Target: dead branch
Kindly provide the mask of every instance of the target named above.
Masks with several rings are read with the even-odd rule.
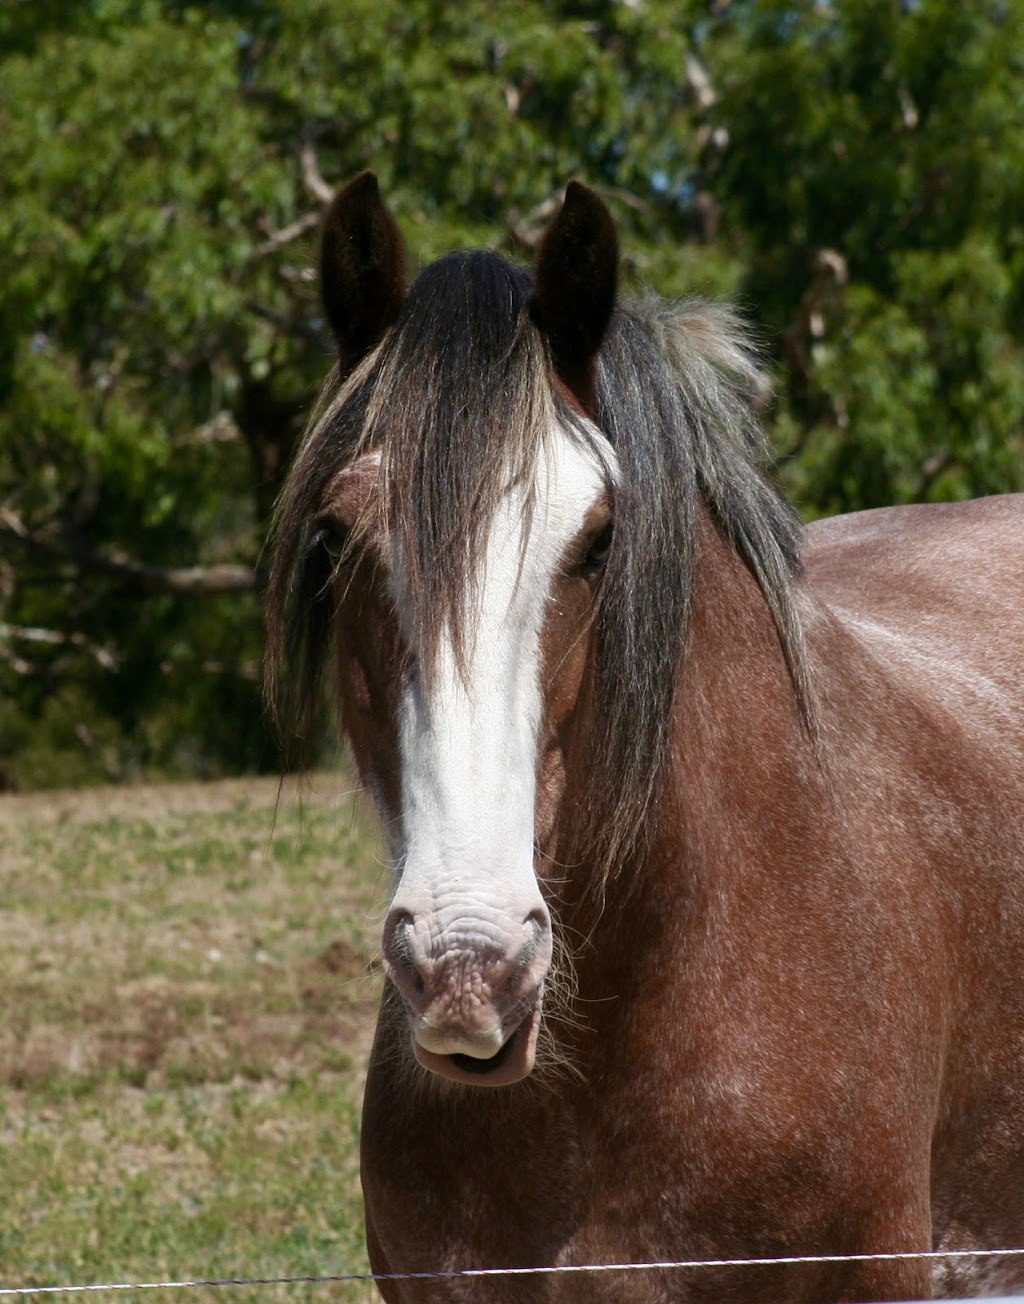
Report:
[[[272,235],[265,241],[257,247],[255,252],[258,257],[264,257],[277,251],[319,226],[321,219],[321,213],[310,211]]]
[[[688,50],[684,60],[684,71],[688,88],[699,109],[706,110],[714,105],[718,98],[708,72],[703,63],[693,51]]]
[[[221,410],[213,418],[189,431],[176,436],[173,440],[174,447],[179,448],[201,445],[222,444],[236,442],[241,436],[238,427],[228,410]]]
[[[849,276],[846,260],[839,252],[827,248],[819,251],[815,259],[811,281],[803,295],[794,322],[785,333],[785,348],[791,383],[804,389],[809,384],[812,370],[812,355],[814,343],[823,337],[825,330],[825,310],[848,282]]]
[[[172,594],[182,596],[218,596],[254,592],[260,587],[255,570],[245,566],[225,563],[212,565],[175,568],[164,568],[144,564],[120,554],[104,555],[94,553],[79,559],[84,568],[122,581],[126,587],[145,594]]]
[[[561,207],[563,193],[561,188],[522,215],[515,208],[509,213],[506,222],[507,230],[512,240],[531,252],[535,251],[552,219]]]
[[[649,203],[631,191],[621,187],[595,186],[596,191],[604,197],[617,200],[634,211],[639,212],[648,211]]]
[[[299,156],[302,172],[302,177],[305,187],[312,197],[325,206],[332,200],[334,192],[332,188],[325,180],[320,172],[315,149],[311,142],[307,141],[300,147]]]
[[[522,216],[517,209],[510,210],[506,218],[506,229],[511,241],[531,253],[535,251],[550,223],[561,207],[564,191],[561,187]],[[623,188],[598,186],[597,190],[603,197],[616,200],[635,211],[644,212],[649,206],[647,202],[632,192]]]
[[[57,647],[70,647],[84,652],[104,670],[115,672],[119,669],[118,660],[110,650],[94,643],[79,632],[69,634],[46,628],[14,625],[0,621],[0,644],[18,642]],[[22,673],[28,673],[31,669],[27,662],[11,656],[11,664]]]
[[[84,541],[67,533],[52,537],[33,532],[9,507],[0,507],[0,536],[15,540],[31,552],[54,561],[71,563],[83,572],[106,576],[119,582],[127,591],[147,595],[170,594],[181,596],[218,596],[255,592],[261,587],[261,581],[255,570],[246,566],[227,563],[186,567],[160,567],[141,562],[122,553],[99,553]]]
[[[935,481],[950,467],[957,464],[949,448],[941,448],[921,462],[918,486],[915,496],[917,500],[924,500]]]

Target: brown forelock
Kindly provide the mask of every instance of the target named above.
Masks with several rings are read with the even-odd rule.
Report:
[[[362,528],[382,531],[401,558],[411,620],[405,632],[416,653],[419,676],[428,685],[439,633],[448,627],[461,654],[467,593],[476,581],[474,559],[481,555],[483,533],[511,482],[533,483],[535,461],[559,411],[571,422],[578,419],[563,396],[555,393],[546,343],[526,311],[531,285],[530,273],[491,253],[452,254],[425,270],[412,287],[395,327],[339,388],[337,368],[329,380],[287,482],[275,519],[273,567],[268,591],[267,691],[277,719],[307,734],[311,728],[337,591],[330,581],[335,569],[323,541],[322,521],[332,479],[355,458],[370,450],[380,454],[380,477],[373,518],[362,521],[350,540],[357,547]]]
[[[402,561],[410,640],[415,649],[420,680],[429,688],[440,631],[450,631],[458,658],[464,654],[464,617],[478,576],[475,561],[482,555],[484,533],[511,482],[533,483],[536,458],[553,421],[554,403],[543,341],[525,312],[530,284],[527,272],[490,253],[452,254],[425,270],[412,287],[396,331],[382,352],[380,375],[366,421],[364,445],[381,449],[385,526]]]
[[[342,728],[350,744],[360,777],[370,791],[391,835],[401,813],[401,777],[396,707],[407,664],[407,653],[391,603],[386,574],[369,548],[351,561],[351,574],[343,579],[335,626],[338,707]]]
[[[336,603],[333,622],[338,705],[343,732],[349,740],[361,779],[371,790],[381,814],[391,826],[400,816],[401,787],[396,708],[401,682],[407,671],[408,653],[394,610],[388,582],[388,549],[380,518],[380,456],[372,452],[358,456],[334,477],[327,488],[322,517],[334,534],[332,548],[337,556],[331,581]]]

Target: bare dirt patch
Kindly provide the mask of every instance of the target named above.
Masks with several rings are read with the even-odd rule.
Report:
[[[195,1083],[285,1077],[296,1072],[339,1071],[360,1061],[367,1051],[378,988],[374,965],[373,905],[382,871],[371,818],[354,800],[345,776],[325,775],[301,787],[271,779],[0,796],[0,895],[10,906],[0,917],[0,1083],[25,1090],[57,1078],[116,1075],[135,1085],[178,1080]]]

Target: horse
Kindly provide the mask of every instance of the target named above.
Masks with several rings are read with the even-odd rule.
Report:
[[[1024,1289],[1024,1256],[957,1257],[956,1251],[1024,1247],[1024,680],[1023,495],[872,510],[801,526],[766,467],[762,365],[747,328],[728,307],[708,301],[619,300],[617,227],[599,194],[572,181],[529,270],[491,251],[449,253],[406,284],[404,242],[370,172],[339,190],[325,215],[320,256],[323,307],[339,353],[282,492],[267,596],[269,691],[283,722],[302,736],[315,728],[325,678],[334,686],[340,729],[380,814],[394,864],[394,893],[383,924],[384,990],[365,1090],[361,1159],[369,1255],[385,1301],[885,1301]],[[460,1276],[463,1270],[682,1262],[698,1268]]]

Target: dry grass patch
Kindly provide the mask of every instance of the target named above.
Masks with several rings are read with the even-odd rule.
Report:
[[[6,1201],[0,1212],[0,1285],[185,1276],[295,1275],[365,1268],[356,1167],[358,1105],[378,989],[372,956],[385,874],[371,818],[347,791],[345,776],[321,776],[301,798],[293,787],[278,797],[275,780],[0,797],[0,1134]],[[259,1299],[323,1298],[311,1287],[258,1291]]]

